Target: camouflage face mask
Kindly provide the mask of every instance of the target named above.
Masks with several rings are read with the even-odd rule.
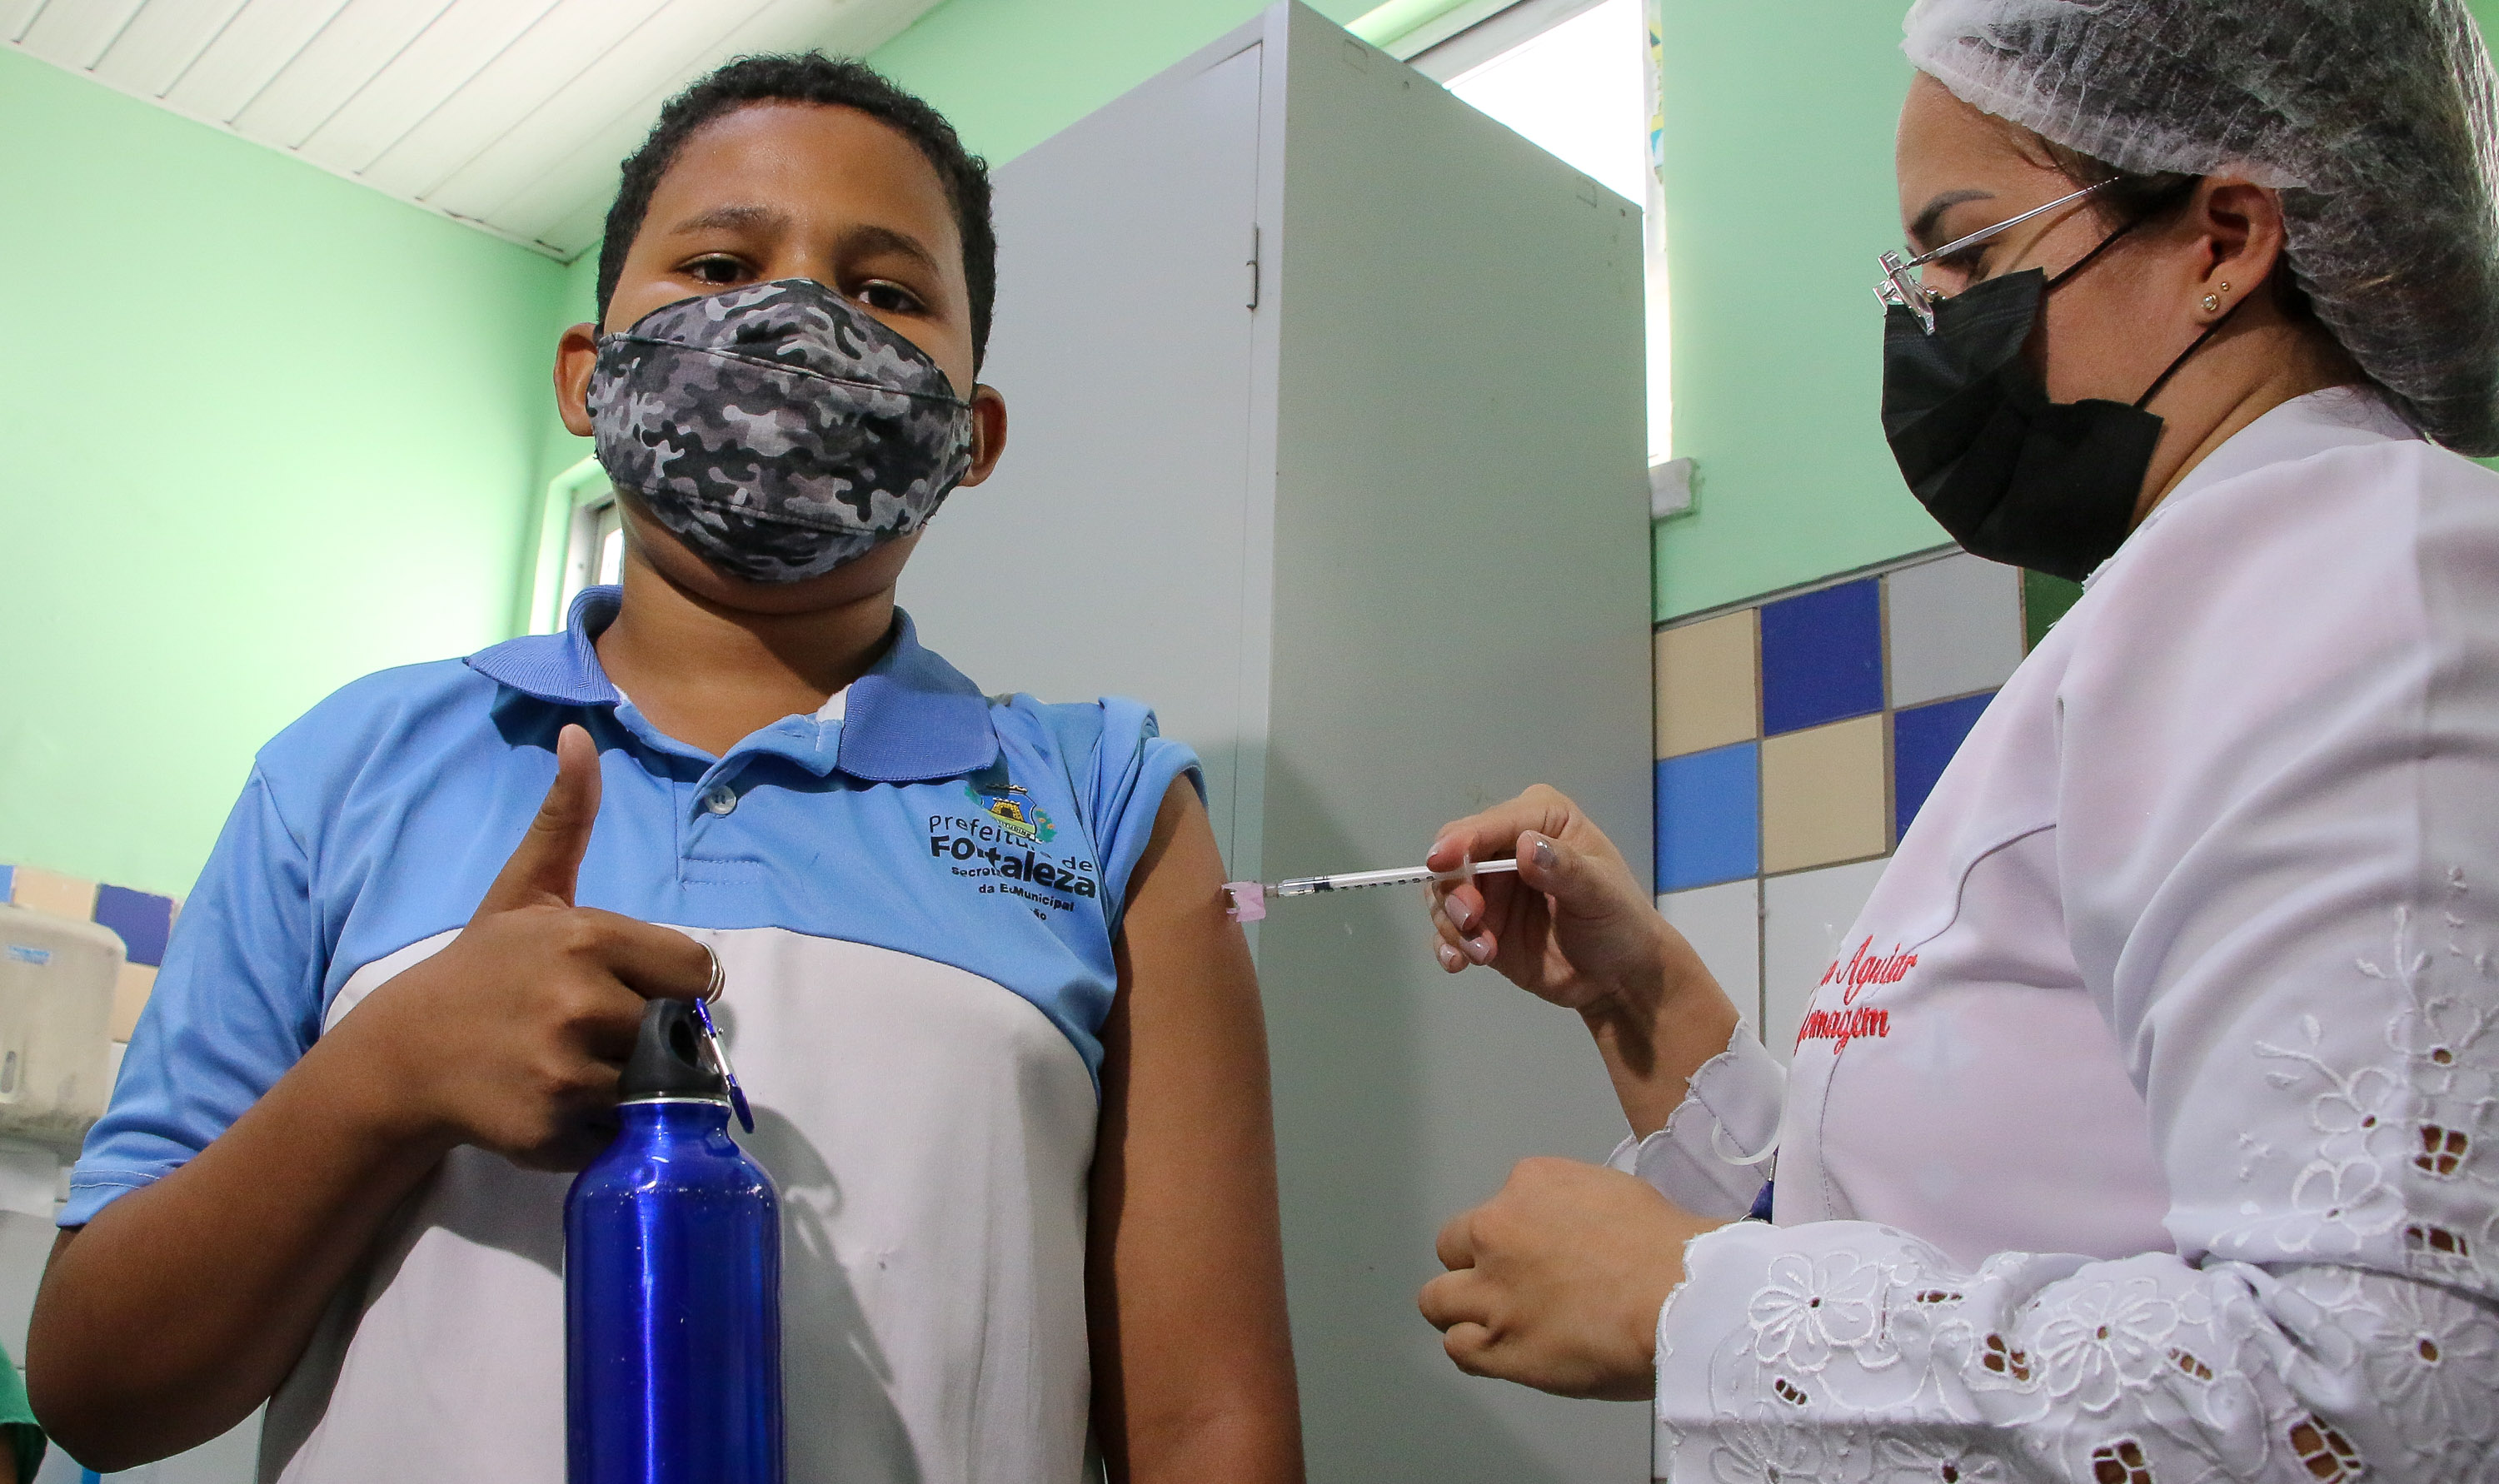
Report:
[[[654,310],[625,331],[600,337],[588,395],[599,459],[616,485],[638,496],[652,516],[724,574],[756,583],[793,582],[824,574],[891,539],[918,531],[967,471],[973,451],[970,410],[927,354],[859,306],[812,279],[783,279],[691,299]]]

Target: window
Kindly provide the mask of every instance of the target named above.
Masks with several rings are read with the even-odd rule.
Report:
[[[1640,208],[1646,223],[1649,458],[1653,468],[1670,459],[1671,404],[1668,313],[1659,186],[1655,170],[1654,57],[1644,0],[1473,0],[1400,37],[1386,48],[1445,84],[1452,93]]]
[[[594,522],[596,562],[595,585],[612,585],[621,581],[624,541],[619,508],[612,498],[582,513]]]
[[[1478,61],[1454,46],[1464,35],[1417,58],[1428,68],[1435,53],[1451,52],[1442,60],[1465,67],[1443,79],[1450,91],[1644,210],[1647,200],[1640,0],[1604,0]]]
[[[568,500],[562,578],[553,619],[559,626],[579,592],[590,586],[613,584],[621,580],[624,546],[622,516],[612,485],[594,461],[587,460],[556,480],[555,497]]]

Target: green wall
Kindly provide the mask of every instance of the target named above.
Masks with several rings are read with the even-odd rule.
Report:
[[[1904,6],[1853,0],[1763,0],[1737,8],[1700,0],[1661,0],[1664,48],[1664,183],[1672,302],[1674,453],[1695,459],[1699,478],[1694,513],[1659,524],[1656,535],[1657,616],[1668,618],[1946,541],[1902,485],[1878,426],[1880,310],[1871,293],[1877,254],[1898,244],[1899,225],[1892,156],[1895,120],[1912,72],[1898,48]]]
[[[546,377],[563,267],[29,58],[0,49],[0,281],[9,284],[0,368],[0,857],[146,888],[187,891],[261,742],[340,683],[385,665],[462,654],[505,635],[515,610],[549,412]]]

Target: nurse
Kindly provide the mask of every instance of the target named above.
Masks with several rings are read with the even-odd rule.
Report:
[[[1910,249],[1884,257],[1886,432],[1912,490],[1971,552],[2088,579],[2086,595],[2003,687],[1925,806],[1822,983],[1784,1074],[1597,828],[1544,789],[1446,827],[1433,864],[1516,853],[1521,872],[1435,892],[1443,966],[1484,964],[1586,1019],[1633,1127],[1611,1169],[1531,1160],[1491,1203],[1449,1223],[1422,1306],[1461,1369],[1573,1395],[1656,1398],[1657,1473],[1682,1479],[2449,1480],[2499,1477],[2499,478],[2459,456],[2499,453],[2499,112],[2484,46],[2458,0],[1920,0],[1905,21],[1916,77],[1900,118],[1897,166]]]

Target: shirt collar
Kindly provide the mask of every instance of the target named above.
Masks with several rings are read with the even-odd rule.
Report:
[[[2381,396],[2366,388],[2346,386],[2323,389],[2298,397],[2270,409],[2225,440],[2183,478],[2130,535],[2126,546],[2084,580],[2088,589],[2141,534],[2200,490],[2272,466],[2308,459],[2340,448],[2421,438]]]
[[[2333,387],[2297,397],[2267,411],[2222,444],[2177,486],[2163,506],[2196,490],[2275,464],[2308,458],[2337,448],[2393,440],[2417,440],[2420,437],[2376,393],[2360,387]]]
[[[884,656],[850,687],[842,720],[788,719],[758,736],[775,736],[794,723],[838,729],[835,748],[771,747],[820,774],[834,767],[863,781],[889,783],[921,782],[976,772],[993,763],[999,752],[986,698],[970,680],[919,641],[910,615],[897,607],[894,632]],[[604,585],[584,590],[571,605],[564,631],[510,639],[468,658],[470,667],[512,690],[552,702],[576,705],[616,705],[624,699],[600,664],[594,641],[621,609],[622,589]]]

